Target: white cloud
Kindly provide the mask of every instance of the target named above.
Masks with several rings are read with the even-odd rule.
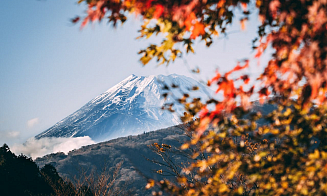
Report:
[[[33,127],[39,123],[39,118],[35,118],[28,120],[27,123],[28,128],[32,128]]]
[[[80,148],[80,147],[88,145],[95,144],[95,142],[88,136],[83,136],[85,137],[67,138],[42,138],[38,140],[39,139],[32,138],[28,139],[24,144],[16,144],[11,147],[11,151],[15,153],[15,154],[19,154],[23,153],[23,154],[33,158],[34,159],[38,157],[41,157],[47,154],[59,152],[63,152],[67,154],[71,150]]]
[[[8,132],[7,135],[8,138],[16,138],[20,136],[20,132],[16,131],[10,131],[12,132]]]
[[[16,142],[20,142],[19,141],[21,138],[21,133],[19,131],[7,130],[1,130],[0,133],[0,146],[2,146],[5,142],[8,145],[10,145]]]
[[[0,135],[1,139],[14,139],[19,137],[20,136],[20,132],[16,131],[2,131],[1,133],[0,131]]]

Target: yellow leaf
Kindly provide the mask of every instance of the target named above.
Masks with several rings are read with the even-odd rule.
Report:
[[[314,153],[309,154],[309,159],[318,159],[320,156],[319,151],[316,149],[314,152]]]
[[[186,143],[182,145],[181,148],[183,150],[187,149],[188,147],[189,149],[189,144]]]
[[[140,61],[141,61],[143,65],[146,65],[151,59],[151,57],[146,56],[142,56],[144,57],[141,57]]]
[[[308,167],[307,166],[306,171],[315,171],[316,170],[315,167],[311,166],[312,167]]]
[[[281,184],[284,189],[287,189],[288,187],[288,182],[282,182]]]
[[[149,180],[146,186],[146,189],[148,189],[154,186],[155,184],[154,180]]]
[[[221,184],[219,188],[219,192],[222,193],[227,191],[228,189],[228,188],[225,184]]]
[[[259,160],[260,162],[261,157],[259,155],[255,155],[254,157],[254,161],[258,162]]]
[[[221,138],[225,138],[226,136],[226,132],[222,132],[224,133],[220,133],[217,135]]]
[[[289,108],[286,108],[288,109],[284,112],[284,116],[289,116],[292,112],[293,111]]]
[[[242,195],[244,190],[243,191],[243,186],[240,186],[238,189],[238,194]]]
[[[271,133],[275,135],[279,134],[279,130],[278,129],[274,129],[270,131]]]

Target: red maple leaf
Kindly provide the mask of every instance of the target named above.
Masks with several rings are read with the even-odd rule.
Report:
[[[219,87],[216,92],[217,93],[222,90],[224,93],[224,97],[225,97],[229,98],[234,97],[235,93],[235,89],[233,80],[229,80],[225,77],[222,79],[224,80],[219,83]]]
[[[247,84],[248,84],[250,80],[249,76],[247,75],[243,75],[238,79],[242,79],[246,85]]]
[[[158,19],[162,14],[164,10],[164,9],[163,5],[159,4],[157,4],[156,7],[156,9],[153,15],[153,18]]]
[[[78,17],[76,17],[72,19],[71,20],[72,23],[77,23],[80,19],[80,17],[76,16]]]
[[[264,102],[264,98],[267,97],[270,93],[266,87],[262,88],[259,92],[259,101],[262,105]]]
[[[216,72],[216,76],[211,79],[211,81],[209,81],[209,87],[211,84],[212,83],[219,80],[221,78],[221,74],[217,71]]]
[[[152,3],[154,0],[148,0],[145,4],[147,9],[149,9],[151,7]]]

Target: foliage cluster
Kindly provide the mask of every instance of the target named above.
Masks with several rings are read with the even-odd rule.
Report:
[[[58,174],[53,166],[47,165],[40,170],[36,164],[29,158],[23,155],[17,156],[11,152],[8,146],[5,143],[0,149],[0,184],[1,188],[0,191],[1,195],[60,195],[60,193],[64,193],[67,195],[75,195],[75,188],[70,182],[65,182]]]
[[[80,0],[79,3],[85,2],[88,6],[87,15],[83,18],[82,27],[91,21],[108,19],[113,25],[126,20],[130,12],[141,16],[144,22],[140,31],[140,37],[147,38],[154,34],[161,34],[165,37],[159,45],[153,44],[139,52],[142,56],[140,60],[145,65],[154,58],[160,63],[169,63],[185,53],[194,52],[193,48],[194,40],[200,40],[209,47],[216,37],[227,32],[228,28],[235,18],[235,12],[240,11],[242,29],[250,16],[257,13],[261,23],[258,28],[258,33],[252,47],[258,60],[268,47],[274,52],[263,72],[257,79],[240,73],[249,66],[249,59],[239,63],[227,73],[217,73],[207,84],[217,85],[217,93],[223,93],[223,99],[219,100],[212,99],[203,104],[197,99],[189,103],[184,103],[187,113],[182,119],[186,122],[198,114],[199,119],[193,123],[189,132],[193,134],[192,141],[181,146],[185,149],[198,144],[200,151],[194,153],[194,158],[204,152],[208,153],[206,160],[198,160],[183,172],[186,176],[191,171],[196,173],[197,182],[188,182],[185,176],[178,177],[178,185],[165,180],[157,183],[162,189],[174,195],[227,195],[231,194],[248,195],[258,194],[265,195],[309,195],[317,194],[324,195],[327,191],[327,172],[326,117],[327,103],[326,99],[327,81],[327,2],[323,0],[176,0]],[[250,109],[252,104],[249,99],[259,95],[260,102],[264,103],[269,94],[271,98],[266,101],[278,108],[265,116]],[[250,85],[249,80],[256,80],[256,84]],[[258,123],[259,119],[265,119],[265,124]],[[210,111],[208,105],[213,105],[214,109]],[[152,180],[147,187],[156,184]],[[76,18],[72,21],[77,22],[80,18]]]

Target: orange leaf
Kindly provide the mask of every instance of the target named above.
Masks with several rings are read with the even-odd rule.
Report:
[[[250,80],[249,76],[247,75],[243,75],[238,79],[242,79],[246,85],[247,84],[248,84]]]
[[[255,56],[255,58],[259,58],[262,54],[263,51],[262,51],[259,47]]]
[[[216,105],[215,110],[213,110],[210,114],[209,120],[210,119],[212,120],[213,119],[218,115],[220,115],[225,108],[225,105],[223,103],[219,103],[217,104]]]
[[[271,14],[273,18],[277,17],[277,12],[280,7],[280,3],[281,4],[279,0],[274,0],[270,2],[269,5],[270,14]]]
[[[221,78],[221,74],[217,71],[216,72],[216,76],[212,78],[210,82],[208,83],[212,84],[210,83],[217,81]]]
[[[239,63],[237,65],[234,69],[230,71],[225,74],[225,77],[229,77],[227,76],[234,72],[240,70],[247,68],[249,65],[249,60],[244,61],[246,62],[244,66],[240,66]]]
[[[219,8],[223,7],[224,3],[225,5],[226,0],[220,0],[217,4],[217,8]]]
[[[241,30],[245,30],[246,28],[246,23],[248,19],[247,18],[243,18],[240,20],[241,26]]]
[[[205,117],[201,119],[200,122],[200,123],[197,129],[197,136],[200,137],[205,131],[207,129],[210,122],[211,121],[209,117]]]
[[[308,78],[311,88],[311,94],[310,98],[313,99],[315,99],[316,98],[318,94],[319,88],[321,85],[321,84],[323,81],[322,77],[318,74],[314,75],[316,76],[309,76]]]
[[[207,106],[203,107],[199,113],[199,117],[202,118],[206,116],[207,116],[207,115],[209,112],[208,108],[206,107]]]
[[[87,16],[83,21],[80,28],[82,28],[80,29],[84,28],[89,21],[89,19]]]
[[[241,2],[242,9],[245,11],[247,10],[247,3]]]
[[[230,98],[230,97],[234,97],[235,91],[236,90],[234,86],[234,82],[232,80],[228,80],[225,78],[224,77],[224,81],[219,84],[219,87],[216,92],[217,93],[222,90],[224,92],[224,96]]]
[[[241,97],[241,107],[243,107],[243,109],[248,110],[250,108],[251,102],[249,100],[249,96],[245,94],[244,93]]]
[[[193,20],[197,19],[196,18],[195,14],[194,13],[193,11],[189,16],[188,14],[188,16],[184,22],[184,25],[186,29],[186,31],[189,31],[192,25]]]
[[[192,33],[190,37],[191,39],[195,39],[200,35],[204,35],[205,33],[205,29],[204,29],[205,27],[202,23],[198,22],[194,25],[192,32]]]
[[[321,104],[325,101],[326,97],[325,98],[325,93],[323,92],[324,93],[320,93],[317,98],[318,98],[318,103]]]

